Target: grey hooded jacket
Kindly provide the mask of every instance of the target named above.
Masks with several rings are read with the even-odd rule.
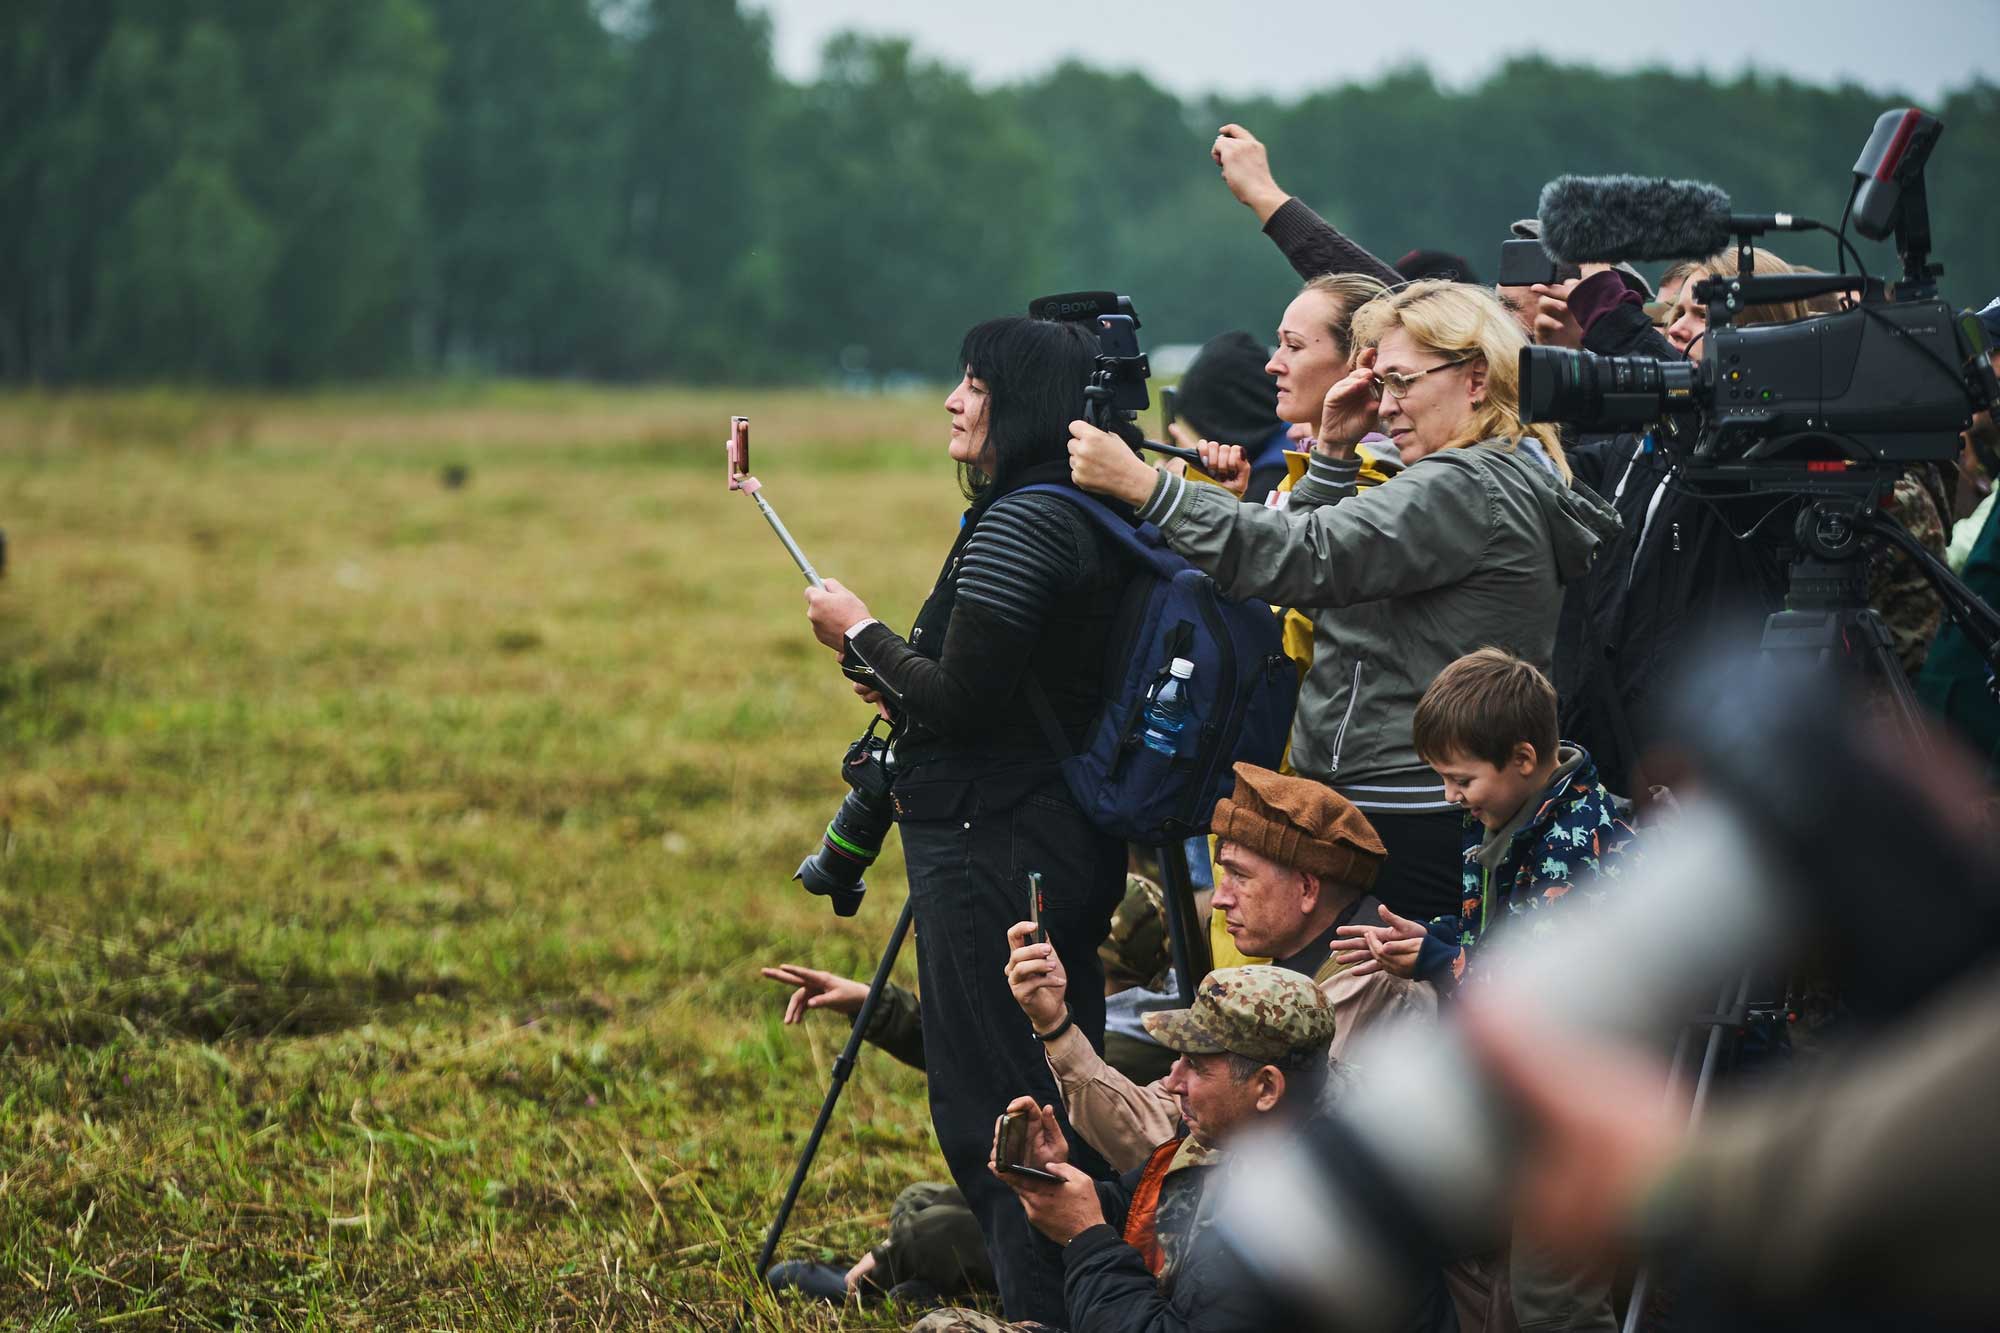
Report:
[[[1485,645],[1501,647],[1549,671],[1562,587],[1585,571],[1598,545],[1620,527],[1617,515],[1586,487],[1566,485],[1538,443],[1497,439],[1428,455],[1388,482],[1356,494],[1357,464],[1315,456],[1284,511],[1241,503],[1217,486],[1193,485],[1165,473],[1139,518],[1157,524],[1169,545],[1216,578],[1229,597],[1257,597],[1309,613],[1315,626],[1313,661],[1299,696],[1289,759],[1295,772],[1329,784],[1369,813],[1416,813],[1449,809],[1440,780],[1414,751],[1410,721],[1419,698],[1444,665]]]

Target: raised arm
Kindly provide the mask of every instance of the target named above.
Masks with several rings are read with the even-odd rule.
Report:
[[[1066,1022],[1066,973],[1051,944],[1030,942],[1034,924],[1022,921],[1009,930],[1011,953],[1006,971],[1011,990],[1033,1029],[1044,1037],[1046,1054],[1068,1117],[1074,1129],[1116,1169],[1125,1171],[1143,1164],[1154,1147],[1173,1137],[1178,1123],[1178,1102],[1158,1084],[1139,1086],[1104,1060],[1081,1031]]]
[[[1364,273],[1392,286],[1402,283],[1402,275],[1335,229],[1307,205],[1286,193],[1275,181],[1269,165],[1267,148],[1244,127],[1232,123],[1221,128],[1210,152],[1233,195],[1255,213],[1264,230],[1304,280],[1328,273]]]

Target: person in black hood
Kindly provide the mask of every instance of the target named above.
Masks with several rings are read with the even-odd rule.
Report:
[[[1124,888],[1125,847],[1086,821],[1063,782],[1054,738],[1037,716],[1049,711],[1070,749],[1078,748],[1098,709],[1112,623],[1133,570],[1120,550],[1067,498],[1022,490],[1044,482],[1069,487],[1067,422],[1080,415],[1098,347],[1094,335],[1077,325],[1013,317],[984,322],[967,333],[958,360],[962,378],[944,403],[952,421],[949,448],[970,504],[942,570],[907,639],[872,617],[864,603],[834,579],[806,594],[815,636],[838,653],[862,697],[887,709],[899,725],[894,793],[917,929],[921,1019],[934,1127],[951,1174],[981,1225],[1008,1318],[1063,1324],[1061,1256],[1031,1231],[1016,1198],[985,1168],[995,1120],[1017,1094],[1059,1100],[1040,1043],[1007,987],[1008,928],[1027,916],[1026,872],[1042,873],[1044,927],[1072,979],[1073,1023],[1101,1050],[1104,1010],[1098,947]],[[1110,1169],[1079,1139],[1070,1159],[1097,1175]]]

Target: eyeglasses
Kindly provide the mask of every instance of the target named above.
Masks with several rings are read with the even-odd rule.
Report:
[[[1428,374],[1465,364],[1473,358],[1462,357],[1439,365],[1407,374],[1390,371],[1377,371],[1377,378],[1384,395],[1401,400],[1415,387],[1418,381]]]

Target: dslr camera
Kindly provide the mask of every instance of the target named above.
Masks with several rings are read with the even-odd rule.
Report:
[[[895,775],[894,730],[878,735],[879,717],[848,747],[840,773],[851,789],[824,832],[820,848],[803,861],[794,875],[811,893],[828,897],[837,916],[855,916],[867,887],[863,877],[876,860],[896,816],[891,791]]]

